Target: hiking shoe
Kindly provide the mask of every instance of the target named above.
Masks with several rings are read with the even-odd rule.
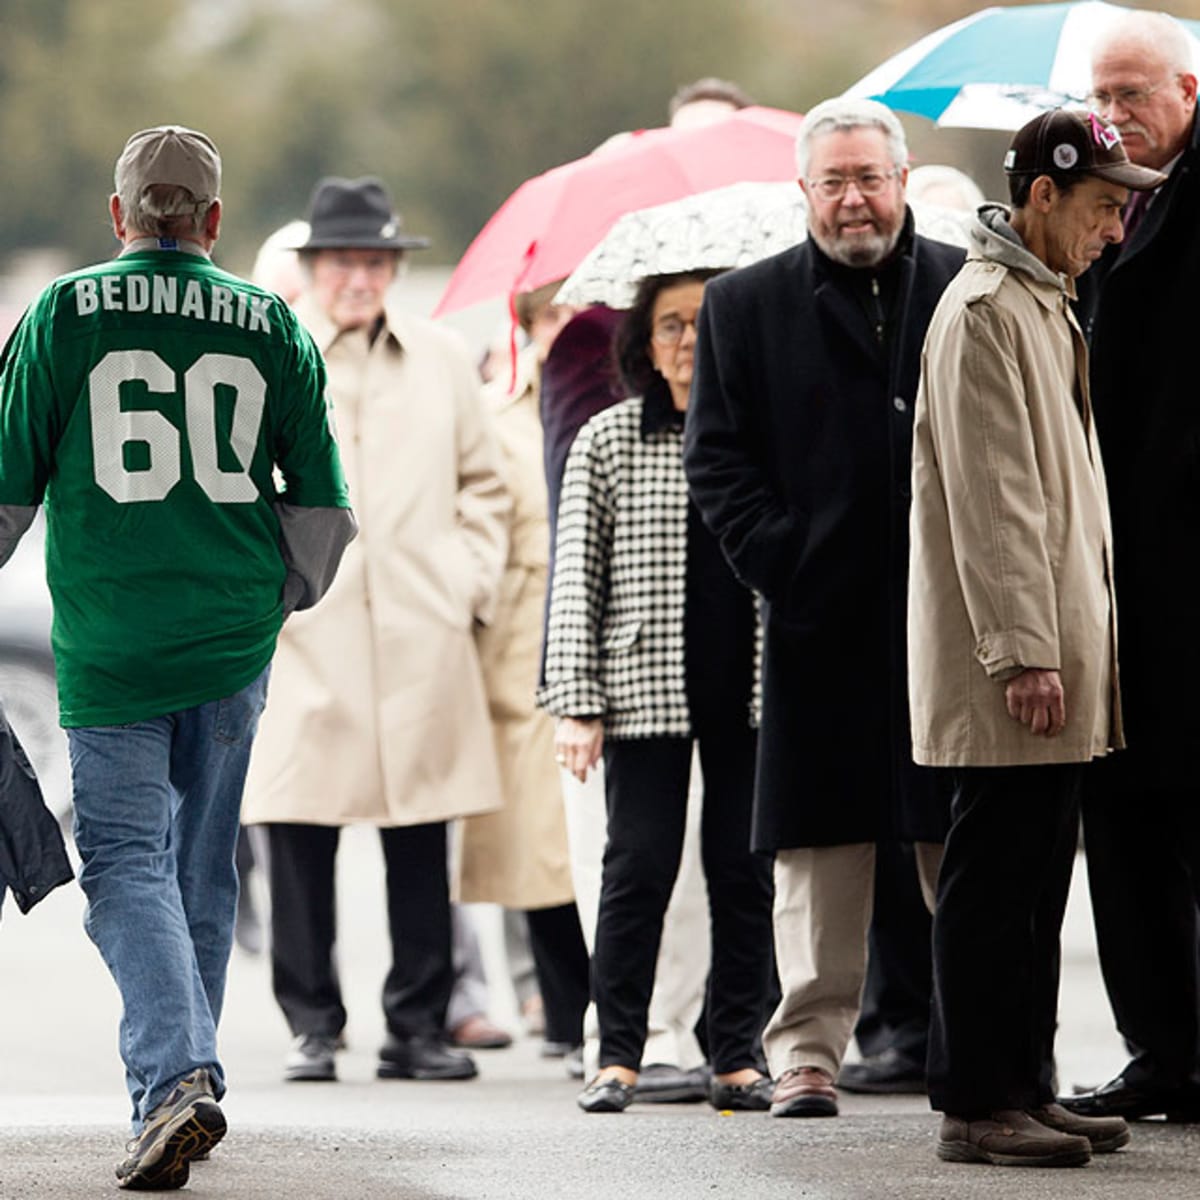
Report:
[[[1093,1153],[1107,1153],[1115,1151],[1128,1144],[1131,1137],[1129,1128],[1125,1120],[1119,1117],[1091,1117],[1075,1114],[1056,1102],[1029,1111],[1029,1115],[1041,1124],[1061,1133],[1086,1137],[1090,1142]]]
[[[1091,1158],[1091,1144],[1086,1137],[1061,1133],[1042,1124],[1027,1113],[1017,1110],[998,1110],[988,1118],[970,1121],[947,1114],[943,1116],[936,1148],[938,1157],[948,1162],[981,1162],[1007,1166],[1061,1167],[1085,1165]]]
[[[295,1038],[285,1059],[284,1070],[284,1081],[336,1081],[335,1055],[337,1047],[336,1037],[317,1034],[302,1034]]]
[[[775,1084],[770,1110],[773,1117],[815,1117],[836,1116],[838,1112],[837,1096],[831,1075],[821,1068],[807,1066],[791,1068],[783,1072]]]
[[[220,1141],[226,1131],[226,1120],[213,1095],[210,1078],[207,1069],[199,1068],[180,1080],[165,1100],[151,1112],[141,1133],[127,1144],[128,1157],[115,1168],[120,1187],[132,1190],[169,1190],[183,1187],[188,1182],[190,1161],[207,1152]]]

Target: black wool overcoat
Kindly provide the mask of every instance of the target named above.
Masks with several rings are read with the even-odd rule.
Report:
[[[1195,336],[1200,295],[1200,122],[1168,180],[1125,245],[1108,247],[1100,262],[1080,279],[1081,319],[1090,343],[1093,412],[1109,488],[1118,626],[1120,682],[1127,749],[1104,766],[1143,787],[1194,790],[1200,769],[1200,639],[1196,634],[1200,587],[1200,393]]]
[[[949,823],[944,774],[915,766],[911,760],[905,646],[912,423],[925,330],[939,297],[964,260],[963,250],[919,237],[905,239],[895,298],[890,354],[881,352],[862,302],[812,241],[708,283],[700,316],[694,380],[685,433],[685,466],[693,498],[739,578],[762,597],[765,629],[762,711],[753,830],[753,848],[764,851],[873,841],[895,835],[910,839],[941,840]]]

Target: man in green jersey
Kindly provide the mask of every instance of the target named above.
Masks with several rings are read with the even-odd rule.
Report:
[[[218,1102],[226,1086],[215,1043],[238,896],[234,856],[243,781],[277,636],[288,612],[314,604],[328,586],[355,527],[327,408],[324,364],[308,336],[278,298],[216,268],[209,258],[221,221],[219,154],[205,134],[167,125],[133,134],[117,162],[110,211],[122,252],[115,260],[57,279],[34,301],[0,358],[0,564],[43,504],[47,520],[47,573],[54,604],[53,636],[63,721],[70,743],[80,881],[89,902],[84,925],[111,970],[124,1001],[119,1042],[133,1105],[134,1139],[116,1173],[122,1186],[135,1189],[174,1188],[187,1182],[189,1161],[207,1152],[226,1132]]]

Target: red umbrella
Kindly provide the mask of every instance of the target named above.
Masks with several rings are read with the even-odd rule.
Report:
[[[662,128],[638,131],[622,141],[555,168],[522,184],[491,218],[460,259],[435,312],[437,316],[493,298],[531,290],[568,275],[622,214],[740,181],[788,180],[796,178],[794,144],[801,114],[761,107],[748,107],[712,124],[686,129]]]

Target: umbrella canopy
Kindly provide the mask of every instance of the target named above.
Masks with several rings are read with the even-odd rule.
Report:
[[[1090,88],[1091,52],[1096,40],[1113,21],[1132,10],[1095,0],[1077,2],[987,8],[933,32],[891,58],[853,85],[846,95],[871,97],[897,110],[918,114],[945,126],[1016,130],[1043,110],[1059,106],[1082,106]],[[1193,54],[1200,63],[1200,21],[1181,21],[1193,41]]]
[[[434,315],[440,315],[485,300],[531,290],[568,275],[620,216],[636,209],[743,180],[783,180],[796,178],[794,143],[802,115],[754,105],[715,123],[689,129],[662,128],[642,131],[527,181],[512,194],[475,238],[454,271]]]
[[[619,219],[564,283],[555,300],[576,305],[603,303],[614,309],[629,308],[642,277],[691,270],[742,267],[795,245],[807,237],[806,208],[802,193],[796,183],[740,183],[627,214]],[[913,204],[918,232],[964,247],[970,214],[931,205]]]

